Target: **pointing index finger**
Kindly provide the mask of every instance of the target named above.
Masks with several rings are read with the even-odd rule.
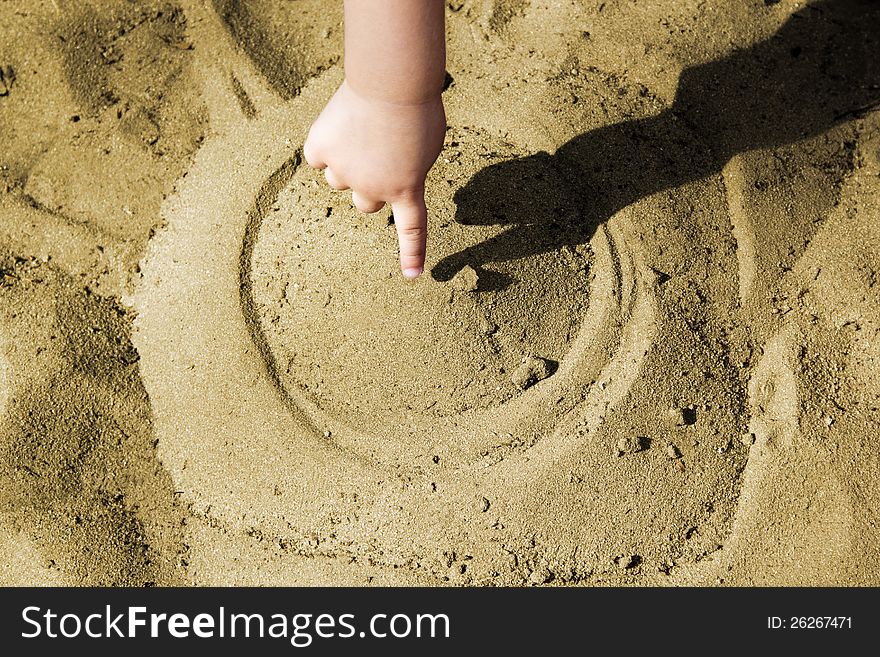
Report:
[[[400,249],[400,267],[405,278],[416,279],[424,270],[427,234],[427,213],[423,190],[412,196],[391,203]]]

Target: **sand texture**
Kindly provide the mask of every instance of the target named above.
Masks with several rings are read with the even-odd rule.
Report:
[[[427,274],[411,284],[400,279],[392,215],[361,215],[302,161],[301,148],[309,126],[342,78],[342,4],[320,0],[6,1],[0,10],[0,584],[219,585],[880,585],[880,6],[867,0],[800,2],[481,0],[449,1],[446,145],[426,184],[430,223]]]

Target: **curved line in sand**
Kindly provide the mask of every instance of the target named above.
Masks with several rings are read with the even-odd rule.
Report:
[[[306,400],[294,395],[283,385],[276,360],[260,324],[259,316],[253,294],[252,265],[254,249],[259,236],[260,228],[267,209],[273,204],[281,190],[289,183],[303,159],[301,148],[268,178],[260,188],[251,207],[247,213],[241,250],[239,257],[239,300],[243,319],[249,335],[265,366],[267,374],[282,402],[288,410],[298,415],[302,415],[304,405],[308,410],[304,416],[314,432],[319,430],[314,411]]]
[[[267,375],[286,409],[306,423],[316,439],[330,427],[334,427],[332,442],[337,445],[347,437],[349,432],[342,434],[331,417],[299,390],[285,386],[279,373],[278,363],[262,326],[254,295],[253,268],[253,257],[264,219],[283,189],[291,180],[304,159],[301,147],[287,160],[267,178],[256,193],[254,201],[246,215],[238,268],[239,284],[239,300],[242,317],[250,338],[261,358]]]
[[[136,310],[132,340],[140,352],[140,374],[150,396],[159,455],[195,513],[206,513],[241,531],[257,525],[288,533],[294,524],[300,531],[318,530],[327,502],[356,491],[365,499],[373,494],[366,480],[375,481],[369,467],[320,438],[304,413],[281,401],[269,365],[254,340],[242,312],[242,255],[247,239],[246,223],[266,181],[279,186],[297,158],[291,142],[304,140],[301,114],[310,111],[302,95],[285,104],[263,91],[258,77],[221,30],[216,18],[193,1],[189,24],[196,46],[212,128],[187,171],[161,207],[166,226],[151,239],[141,266],[142,277],[133,295],[123,300]],[[232,76],[238,79],[258,111],[247,117],[231,88]],[[332,73],[313,80],[313,97],[329,95]]]
[[[727,576],[728,569],[738,562],[754,559],[753,546],[761,545],[769,518],[783,517],[792,513],[786,506],[791,500],[778,494],[776,480],[789,474],[792,463],[785,455],[802,454],[795,463],[802,464],[804,459],[816,458],[819,453],[802,434],[798,379],[793,365],[797,360],[797,326],[789,322],[766,342],[761,360],[755,367],[747,387],[751,414],[749,429],[755,436],[742,477],[738,500],[728,536],[723,546],[706,559],[683,566],[673,579],[674,584],[705,585],[715,578]],[[824,481],[818,493],[832,499],[814,511],[810,506],[797,517],[789,518],[784,530],[791,533],[790,540],[799,544],[798,562],[808,564],[830,584],[840,567],[840,555],[848,553],[852,528],[852,514],[839,480],[833,477]],[[791,581],[776,581],[772,570],[764,574],[768,579],[756,584],[785,585]],[[789,555],[781,557],[787,561],[793,558]]]
[[[606,362],[594,384],[589,387],[584,402],[564,416],[551,435],[537,443],[527,454],[536,467],[536,473],[577,451],[603,423],[607,415],[627,394],[641,371],[641,363],[651,346],[656,332],[656,301],[653,289],[656,278],[645,265],[641,251],[637,248],[633,224],[624,216],[619,215],[610,220],[606,228],[596,232],[608,244],[605,250],[608,269],[596,274],[601,277],[602,293],[611,293],[620,300],[614,309],[605,303],[595,322],[584,328],[577,342],[579,349],[590,350],[592,340],[598,340],[603,332],[608,335],[616,324],[619,337],[610,359]]]
[[[357,490],[364,504],[372,494],[387,495],[375,489],[375,464],[386,460],[369,452],[355,434],[334,433],[332,442],[320,437],[321,410],[283,389],[259,328],[250,291],[250,265],[261,216],[296,168],[297,156],[285,155],[284,139],[278,136],[284,113],[269,112],[252,121],[241,118],[237,128],[215,136],[205,143],[187,177],[162,209],[169,225],[152,240],[142,269],[144,279],[135,298],[137,310],[135,341],[141,354],[141,372],[153,402],[160,454],[178,486],[199,511],[241,530],[256,526],[290,534],[291,528],[306,532],[320,517],[321,503],[341,490]],[[594,301],[572,349],[555,376],[521,395],[513,424],[535,421],[535,414],[557,418],[545,400],[573,385],[582,385],[586,404],[575,405],[563,426],[544,432],[527,456],[538,460],[529,471],[539,478],[548,464],[583,445],[584,435],[573,440],[565,429],[576,419],[593,431],[608,411],[627,392],[653,333],[650,280],[628,233],[629,223],[618,217],[594,237],[595,275],[590,287]],[[449,472],[463,484],[492,473]],[[217,185],[235,169],[255,174]],[[284,499],[271,496],[275,486],[290,492]],[[607,334],[621,339],[608,341],[601,338]],[[591,385],[600,371],[600,384]]]
[[[638,244],[633,234],[634,228],[628,219],[622,217],[609,223],[609,233],[620,263],[621,289],[621,302],[618,321],[621,335],[618,348],[604,370],[586,403],[583,420],[587,431],[595,431],[603,421],[606,413],[626,395],[640,372],[641,363],[651,346],[656,332],[656,300],[654,292],[656,277],[645,264],[642,253],[632,245]]]

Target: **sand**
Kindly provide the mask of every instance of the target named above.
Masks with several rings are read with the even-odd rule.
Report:
[[[1,5],[0,128],[0,584],[148,585],[878,585],[880,374],[880,66],[875,59],[880,13],[870,2],[562,2],[547,0],[467,0],[448,3],[448,136],[426,186],[430,218],[427,274],[410,284],[399,277],[392,215],[361,215],[301,160],[307,128],[341,79],[341,9],[320,0],[232,2],[11,2]]]

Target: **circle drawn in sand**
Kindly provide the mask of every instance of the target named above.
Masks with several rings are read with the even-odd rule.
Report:
[[[151,398],[160,457],[195,512],[240,530],[258,529],[286,538],[302,552],[344,555],[367,548],[374,560],[401,563],[454,536],[467,536],[475,552],[494,550],[498,530],[484,524],[503,512],[515,536],[551,506],[535,493],[551,490],[560,500],[556,477],[586,454],[599,458],[592,472],[605,473],[607,427],[633,387],[658,331],[656,274],[646,265],[637,209],[627,207],[591,226],[591,232],[511,252],[535,254],[514,258],[484,246],[500,234],[499,247],[514,246],[517,234],[537,241],[567,203],[541,191],[540,179],[523,186],[532,206],[506,191],[498,206],[454,205],[479,172],[503,160],[504,171],[553,173],[553,157],[540,152],[525,157],[514,147],[486,137],[487,130],[456,129],[428,184],[433,232],[426,278],[410,286],[399,281],[395,233],[381,215],[362,217],[346,210],[338,195],[328,204],[317,175],[303,166],[294,149],[305,138],[306,120],[331,90],[333,77],[321,78],[290,103],[275,102],[244,67],[236,71],[239,93],[218,74],[206,77],[206,96],[216,130],[202,145],[188,174],[162,208],[168,225],[152,239],[133,301],[141,373]],[[436,402],[421,395],[422,407],[398,410],[395,403],[405,395],[406,378],[397,371],[377,367],[370,371],[377,389],[372,398],[343,379],[358,369],[339,357],[333,366],[350,368],[325,387],[324,397],[303,389],[301,368],[311,358],[323,367],[332,360],[334,340],[325,338],[317,358],[307,352],[327,323],[342,333],[346,316],[373,320],[373,335],[361,326],[352,342],[374,350],[364,361],[376,365],[385,345],[375,344],[406,320],[404,299],[417,299],[425,309],[453,307],[436,333],[452,347],[435,350],[427,363],[404,351],[410,368],[444,366],[447,382],[459,371],[478,369],[492,352],[479,341],[466,342],[468,331],[483,330],[482,314],[499,341],[498,368],[473,385],[473,397],[439,389]],[[632,472],[595,476],[610,503],[601,511],[601,532],[620,536],[620,521],[633,525],[624,508]],[[507,374],[527,354],[559,361],[552,375],[522,391],[511,390]],[[584,516],[595,511],[588,496],[552,508],[553,522],[582,527]],[[655,522],[679,525],[690,521],[686,508],[674,518],[646,517],[645,536],[656,536]],[[387,326],[368,314],[377,299],[394,313]],[[473,517],[474,499],[491,499],[491,515]],[[243,112],[235,100],[246,92],[257,111]],[[349,272],[351,253],[366,254]],[[470,265],[475,278],[455,278]],[[660,213],[660,200],[648,199],[650,207]],[[518,207],[519,217],[497,217]],[[598,539],[578,535],[581,545]],[[488,573],[494,556],[482,562]]]
[[[588,305],[590,248],[585,245],[482,266],[464,259],[458,272],[450,281],[440,282],[427,273],[413,284],[402,284],[395,259],[396,233],[387,212],[365,217],[339,199],[339,194],[316,182],[314,172],[300,166],[264,216],[255,243],[251,271],[254,299],[261,329],[278,364],[280,382],[289,390],[298,389],[336,418],[357,418],[386,424],[412,416],[443,416],[496,407],[522,393],[513,374],[529,356],[546,360],[552,372],[568,353]],[[428,186],[430,223],[428,273],[436,262],[491,240],[506,229],[499,225],[463,225],[456,221],[456,207],[450,192],[463,187],[482,167],[523,156],[504,143],[476,130],[454,130],[444,155],[432,173]],[[559,215],[575,212],[573,202],[559,197],[541,199],[549,210]],[[483,210],[490,220],[497,209],[489,207]]]
[[[510,147],[478,134],[493,150],[477,147],[477,156],[446,159],[463,161],[457,172],[438,165],[427,187],[428,204],[434,211],[435,254],[428,256],[428,269],[449,281],[444,284],[426,277],[408,289],[401,284],[394,254],[397,240],[392,226],[382,233],[354,213],[329,204],[332,197],[297,155],[267,176],[243,222],[245,235],[239,261],[241,310],[251,338],[285,406],[335,443],[369,461],[387,465],[413,462],[430,444],[462,466],[494,451],[497,463],[510,453],[542,444],[530,455],[536,465],[571,453],[580,443],[567,435],[574,430],[581,439],[601,425],[607,413],[625,396],[652,341],[655,328],[655,274],[646,267],[632,220],[625,211],[589,236],[575,204],[553,184],[545,184],[546,194],[525,193],[530,200],[488,206],[489,215],[523,209],[568,217],[567,228],[548,226],[548,230],[575,230],[573,246],[535,249],[534,255],[495,260],[477,271],[466,259],[506,231],[491,221],[473,221],[480,213],[466,208],[467,228],[453,224],[456,213],[448,187],[474,179],[481,154],[493,160]],[[531,191],[549,177],[544,153],[520,160]],[[522,365],[545,370],[523,386]],[[420,312],[427,315],[428,336],[419,335]],[[520,435],[499,450],[498,435]],[[364,254],[352,265],[350,253]],[[587,298],[596,300],[586,313]],[[460,266],[453,276],[449,263]],[[496,369],[487,359],[497,356]]]

